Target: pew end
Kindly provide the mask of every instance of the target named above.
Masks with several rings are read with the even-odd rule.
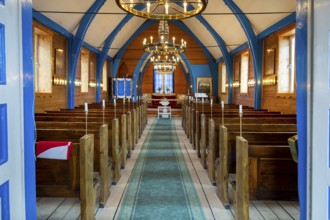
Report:
[[[288,139],[288,143],[290,147],[290,150],[292,158],[297,164],[298,162],[298,135],[294,135],[296,136],[293,136]]]

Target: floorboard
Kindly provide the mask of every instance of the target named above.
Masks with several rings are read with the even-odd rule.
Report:
[[[40,220],[46,220],[60,205],[63,202],[64,198],[62,198],[44,197],[39,200],[37,204],[37,218]]]
[[[49,220],[55,220],[62,219],[67,215],[69,211],[74,205],[74,204],[78,202],[79,204],[79,199],[77,198],[66,198],[60,205],[52,214],[49,218]]]
[[[294,219],[287,213],[287,211],[282,208],[278,203],[279,202],[273,201],[264,201],[267,206],[274,212],[278,219],[283,220],[290,220]]]
[[[299,220],[300,218],[300,211],[293,205],[291,201],[280,201],[278,202],[282,207],[282,208],[286,210],[291,217],[296,220]]]

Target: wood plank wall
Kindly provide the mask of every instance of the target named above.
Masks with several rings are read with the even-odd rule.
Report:
[[[285,113],[296,113],[296,93],[290,94],[277,94],[277,85],[263,85],[262,90],[262,109],[268,109],[272,111],[279,111]],[[263,77],[267,76],[266,75],[266,68],[265,63],[267,63],[267,58],[266,54],[268,49],[275,49],[275,51],[279,51],[279,45],[278,40],[280,35],[290,30],[295,28],[295,24],[289,26],[278,32],[274,33],[266,38],[265,38],[264,42],[263,55]],[[248,87],[248,94],[240,94],[240,88],[233,88],[233,104],[241,104],[253,107],[254,103],[254,87]],[[241,54],[247,51],[246,50],[234,55],[233,59],[233,69],[234,73],[233,80],[234,82],[240,80],[240,66]],[[221,100],[225,100],[227,103],[227,93],[221,93],[221,62],[219,65],[219,91],[218,93]],[[250,53],[249,58],[249,75],[248,79],[254,79],[254,70],[253,61]],[[278,70],[278,53],[276,53],[275,58],[275,65],[274,72],[277,76]]]
[[[262,103],[262,108],[269,109],[275,111],[280,111],[286,113],[296,113],[296,93],[290,94],[277,94],[277,84],[272,86],[263,86]],[[269,36],[264,40],[264,48],[263,52],[264,62],[262,63],[266,63],[266,54],[268,49],[275,49],[275,51],[279,51],[279,45],[278,36],[290,30],[295,28],[295,24],[293,24],[284,29]],[[276,53],[275,58],[275,73],[278,73],[278,53]],[[265,74],[265,64],[263,68]]]
[[[44,112],[48,110],[56,110],[67,107],[67,86],[63,85],[52,85],[52,93],[35,93],[35,112]],[[62,36],[35,22],[32,24],[52,34],[53,48],[53,52],[56,49],[62,49],[64,52],[64,73],[65,79],[67,76],[67,40]],[[95,102],[96,92],[96,87],[89,87],[88,93],[80,93],[80,87],[75,86],[75,105],[80,105],[86,102],[90,103]],[[89,65],[92,67],[90,79],[91,80],[95,81],[96,67],[96,56],[94,53],[83,48],[82,50],[88,52],[90,56],[90,60],[94,63]],[[80,80],[80,56],[77,65],[76,74],[76,78]],[[53,63],[52,66],[53,75],[55,75],[55,51],[52,56]],[[108,92],[101,92],[101,100],[103,99],[108,100]],[[109,67],[109,63],[107,60],[107,64]]]
[[[127,73],[122,73],[124,72],[118,70],[117,77],[123,77],[128,73],[130,77],[133,74],[137,64],[144,52],[142,43],[145,37],[149,40],[150,36],[153,36],[154,41],[158,39],[158,23],[151,26],[137,36],[131,43],[128,47],[123,56],[120,66],[125,62],[127,69]],[[185,53],[191,64],[207,64],[208,62],[207,58],[201,49],[191,36],[190,36],[180,28],[173,24],[169,23],[170,40],[174,35],[176,38],[176,42],[180,42],[182,38],[187,41],[187,49]],[[187,94],[187,83],[186,78],[183,71],[179,65],[175,71],[174,76],[174,84],[175,82],[174,90],[176,94]],[[153,93],[153,71],[152,64],[149,64],[143,76],[142,81],[142,93]]]

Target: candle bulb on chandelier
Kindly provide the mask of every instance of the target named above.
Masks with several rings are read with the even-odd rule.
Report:
[[[150,2],[148,2],[147,5],[147,13],[150,13]]]
[[[153,37],[151,35],[150,39],[150,43],[154,42],[153,41]]]
[[[175,45],[175,37],[171,38],[173,39],[173,45]]]

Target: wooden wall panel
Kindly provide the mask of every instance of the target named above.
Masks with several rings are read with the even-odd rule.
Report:
[[[262,103],[262,108],[267,109],[274,111],[279,111],[285,113],[296,113],[296,93],[290,94],[277,94],[277,85],[273,86],[263,86]],[[267,37],[264,41],[263,60],[263,64],[267,63],[266,57],[267,50],[276,50],[275,57],[275,74],[279,73],[278,72],[278,53],[279,49],[278,42],[278,36],[286,32],[295,27],[295,25],[291,25],[282,30]],[[266,70],[265,64],[263,67],[263,76],[265,76]]]
[[[145,37],[149,40],[149,36],[153,36],[154,41],[158,39],[158,23],[153,25],[138,35],[131,43],[128,47],[123,56],[121,63],[125,63],[127,67],[127,71],[130,77],[132,77],[137,64],[144,52],[144,49],[142,43]],[[207,58],[198,44],[194,41],[192,37],[185,32],[174,24],[169,23],[170,35],[171,40],[174,35],[176,38],[176,42],[180,42],[182,38],[187,41],[187,49],[185,53],[191,64],[208,64]],[[187,90],[187,83],[182,70],[177,65],[177,69],[175,72],[175,93],[180,94],[186,94]],[[153,80],[151,64],[146,68],[146,72],[143,77],[142,88],[143,93],[153,93]],[[122,72],[116,73],[118,77],[124,77]]]

